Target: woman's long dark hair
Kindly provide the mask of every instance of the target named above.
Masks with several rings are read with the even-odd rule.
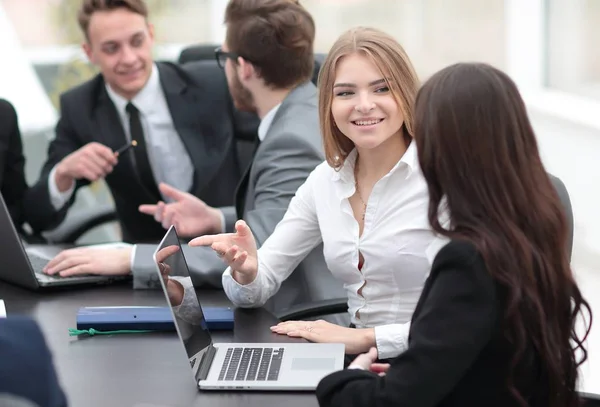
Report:
[[[578,405],[577,385],[578,367],[588,356],[583,344],[591,327],[591,309],[583,298],[572,274],[567,246],[567,222],[562,205],[539,156],[537,142],[522,99],[515,84],[506,74],[486,64],[456,64],[442,70],[429,79],[418,93],[416,104],[415,133],[419,159],[429,190],[429,221],[436,232],[454,239],[468,240],[479,250],[492,277],[506,289],[505,332],[514,349],[508,383],[511,392],[521,405],[528,406],[527,402],[514,385],[517,379],[514,369],[526,357],[525,352],[533,346],[549,389],[549,407],[573,407]],[[585,332],[581,337],[576,331],[576,318],[585,310],[587,314]],[[440,221],[440,209],[445,209],[449,215],[449,226]]]

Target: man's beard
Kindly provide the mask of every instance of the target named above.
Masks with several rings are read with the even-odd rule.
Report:
[[[233,100],[234,105],[238,110],[252,113],[256,113],[256,106],[254,102],[254,98],[250,91],[242,84],[237,75],[233,75],[233,79],[232,83],[230,87],[230,93]]]

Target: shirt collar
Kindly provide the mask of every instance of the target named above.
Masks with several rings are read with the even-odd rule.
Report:
[[[347,157],[339,170],[340,171],[334,171],[333,177],[333,181],[342,180],[340,181],[354,184],[354,169],[357,156],[357,150],[353,149]],[[408,169],[406,177],[410,176],[414,170],[418,168],[418,160],[416,147],[416,143],[412,140],[407,149],[399,161],[394,166],[388,174],[393,174],[400,166],[405,165]]]
[[[275,106],[264,116],[259,125],[258,130],[258,137],[261,142],[264,140],[266,135],[281,104],[281,102]]]
[[[153,111],[156,105],[156,101],[161,91],[159,72],[156,64],[153,64],[151,74],[145,86],[130,100],[140,112],[147,115]],[[126,105],[131,102],[118,94],[106,82],[105,86],[107,93],[120,114],[125,114]]]

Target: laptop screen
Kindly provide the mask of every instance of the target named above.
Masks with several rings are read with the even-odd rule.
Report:
[[[172,312],[176,329],[184,344],[189,359],[197,365],[203,355],[213,343],[205,319],[195,291],[191,288],[182,298],[183,290],[179,281],[190,278],[189,271],[175,227],[171,226],[156,250],[154,255],[160,282]]]

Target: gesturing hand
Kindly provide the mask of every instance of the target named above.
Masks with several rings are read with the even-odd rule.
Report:
[[[214,235],[207,235],[195,238],[189,242],[189,246],[210,246],[225,263],[228,264],[232,271],[232,277],[239,283],[244,285],[253,282],[258,271],[257,249],[255,240],[249,227],[243,220],[238,220],[235,226],[236,232]]]
[[[179,235],[183,237],[187,238],[201,234],[221,232],[221,215],[218,209],[210,207],[194,195],[184,192],[164,183],[160,183],[159,188],[161,193],[172,200],[174,202],[165,203],[161,201],[156,204],[148,204],[140,205],[139,212],[150,215],[166,229],[174,225]]]

